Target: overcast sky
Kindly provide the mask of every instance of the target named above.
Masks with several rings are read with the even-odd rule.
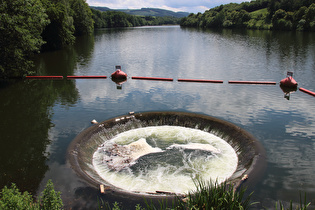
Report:
[[[170,10],[175,12],[180,11],[192,13],[204,12],[204,11],[222,4],[235,3],[239,3],[244,2],[250,0],[87,0],[86,2],[91,6],[100,6],[107,7],[113,9],[130,9],[153,8],[158,8]]]

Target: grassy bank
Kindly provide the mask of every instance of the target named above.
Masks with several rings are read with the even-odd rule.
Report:
[[[140,210],[148,209],[152,210],[158,209],[191,210],[208,209],[244,210],[249,209],[258,202],[252,202],[251,199],[252,193],[248,194],[246,188],[235,190],[233,186],[226,182],[222,184],[216,184],[212,185],[208,183],[196,181],[197,190],[189,193],[185,196],[178,197],[170,204],[163,200],[156,204],[151,201],[145,200],[145,206],[136,205],[133,209]],[[0,193],[0,209],[25,209],[30,210],[45,209],[49,210],[56,209],[54,210],[63,209],[63,204],[61,198],[61,193],[54,190],[54,186],[51,180],[49,180],[44,190],[37,200],[34,200],[32,196],[27,192],[21,193],[15,184],[10,187],[4,187]],[[283,210],[287,209],[291,210],[296,209],[305,210],[311,205],[306,201],[306,194],[303,200],[300,194],[300,204],[295,207],[291,201],[289,207],[287,207],[280,201],[275,204],[275,209]],[[108,203],[101,200],[97,200],[99,209],[118,210],[125,209],[116,202],[113,204]]]

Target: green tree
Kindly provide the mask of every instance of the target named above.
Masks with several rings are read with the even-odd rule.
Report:
[[[46,43],[43,47],[44,50],[53,50],[62,48],[64,46],[73,44],[75,42],[75,38],[74,33],[75,29],[73,23],[73,17],[69,15],[71,14],[69,2],[65,0],[41,0],[45,8],[49,18],[50,23],[45,29],[42,34],[42,36]]]
[[[274,14],[272,18],[273,29],[276,30],[292,30],[292,25],[293,25],[290,19],[291,19],[292,15],[291,15],[285,11],[281,9],[278,9]]]
[[[21,193],[17,186],[13,183],[9,189],[6,185],[1,191],[0,194],[0,209],[14,209],[37,210],[41,209],[48,210],[58,210],[63,209],[63,204],[60,196],[60,192],[56,192],[54,189],[54,186],[51,180],[48,180],[47,184],[43,192],[43,194],[38,201],[39,202],[34,202],[33,199],[32,195],[27,192]]]
[[[34,52],[38,52],[41,46],[44,42],[42,39],[41,34],[45,27],[49,22],[43,6],[39,0],[0,0],[0,77],[20,77],[29,74],[33,63],[29,60]]]
[[[16,186],[15,184],[12,184],[10,188],[9,188],[6,186],[4,187],[0,193],[0,209],[38,209],[39,205],[33,203],[33,199],[31,195],[27,192],[25,192],[22,194]]]
[[[84,1],[86,0],[70,0],[70,6],[72,11],[71,15],[72,15],[74,21],[75,33],[77,35],[87,34],[91,34],[93,32],[94,28],[94,21],[92,17],[92,12],[90,8],[86,2]]]
[[[44,209],[55,210],[62,209],[63,205],[63,203],[60,196],[60,192],[56,192],[54,189],[54,186],[51,180],[48,180],[47,184],[43,192],[43,194],[40,198],[40,203],[42,208]]]
[[[315,3],[312,4],[306,9],[305,13],[304,18],[306,22],[306,29],[310,31],[315,31]]]

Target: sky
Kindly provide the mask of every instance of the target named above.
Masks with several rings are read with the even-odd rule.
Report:
[[[176,12],[180,11],[184,12],[195,13],[201,12],[202,13],[206,10],[218,6],[222,4],[237,3],[241,3],[250,0],[85,0],[91,6],[98,6],[107,7],[111,9],[130,9],[153,8],[157,8],[169,10]]]

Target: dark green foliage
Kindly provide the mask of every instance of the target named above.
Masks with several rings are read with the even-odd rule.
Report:
[[[12,184],[10,188],[8,188],[5,186],[0,193],[0,209],[39,209],[39,205],[34,203],[33,200],[32,196],[27,192],[25,192],[22,194],[16,186],[15,184]]]
[[[254,1],[246,2],[240,4],[232,3],[213,8],[207,11],[203,14],[190,14],[188,17],[181,20],[181,26],[190,27],[213,28],[239,28],[262,29],[285,30],[315,31],[315,5],[314,1],[308,0],[294,1],[296,0],[258,0]]]
[[[56,210],[63,209],[63,204],[60,196],[60,192],[55,192],[53,184],[51,180],[48,180],[46,187],[43,192],[43,195],[39,198],[38,202],[34,202],[32,196],[32,195],[27,192],[21,193],[14,183],[12,184],[10,188],[9,188],[5,186],[0,193],[0,209],[14,209],[37,210],[41,209],[46,210]]]
[[[1,0],[0,3],[0,77],[20,77],[28,74],[32,64],[30,60],[31,55],[35,52],[38,52],[42,44],[44,43],[42,39],[41,34],[44,28],[49,22],[43,6],[39,0]]]
[[[72,45],[75,41],[75,36],[92,33],[94,28],[94,23],[91,10],[85,0],[41,0],[45,8],[49,18],[50,23],[45,29],[42,35],[43,39],[47,42],[42,49],[45,50],[54,50],[59,49],[67,45]]]
[[[33,54],[43,50],[52,50],[59,49],[67,45],[72,45],[75,41],[75,35],[92,33],[94,28],[91,10],[84,0],[0,0],[0,78],[21,77],[31,74],[30,70],[33,65],[31,59]]]
[[[245,196],[246,189],[241,189],[236,192],[232,185],[226,183],[218,184],[214,184],[198,181],[196,184],[197,190],[188,194],[186,198],[180,197],[170,203],[165,199],[154,204],[151,199],[151,201],[145,200],[145,209],[138,205],[134,208],[137,210],[146,209],[154,210],[158,209],[163,210],[163,209],[190,210],[206,209],[221,210],[245,210],[250,208],[254,204],[250,200],[252,194]],[[99,203],[99,209],[108,209],[117,210],[121,209],[116,201],[111,207],[109,204]]]
[[[43,39],[47,42],[43,47],[44,50],[52,50],[59,49],[66,45],[73,44],[75,40],[74,32],[75,30],[73,23],[73,17],[69,15],[71,12],[69,3],[65,0],[41,0],[45,8],[49,18],[50,23],[45,29],[42,35]]]
[[[175,12],[168,10],[161,9],[155,8],[150,8],[132,9],[111,9],[107,7],[99,7],[91,6],[91,8],[96,10],[103,11],[114,11],[123,12],[129,15],[141,16],[145,16],[164,17],[171,17],[180,18],[185,17],[189,15],[189,13],[185,12]]]
[[[108,11],[104,12],[94,9],[92,9],[94,24],[94,28],[107,28],[128,27],[132,27],[150,25],[163,25],[167,24],[170,25],[179,24],[180,19],[175,17],[166,16],[162,17],[148,16],[138,16],[126,14],[125,12],[113,11]]]
[[[213,185],[209,183],[205,183],[200,181],[196,184],[197,188],[196,192],[189,193],[187,198],[184,201],[186,202],[181,202],[181,206],[180,209],[227,209],[225,210],[234,209],[248,209],[253,204],[250,200],[251,194],[249,196],[245,196],[245,189],[240,189],[240,191],[235,191],[233,185],[227,183],[219,184],[216,183]]]
[[[62,209],[63,205],[60,195],[60,192],[57,192],[54,190],[54,186],[51,180],[48,180],[47,184],[43,192],[43,194],[40,198],[39,201],[42,209],[43,209],[55,210]]]
[[[94,21],[92,17],[92,12],[85,0],[70,0],[70,7],[72,11],[71,12],[71,16],[73,17],[75,30],[75,34],[78,35],[86,34],[90,34],[93,32],[94,28]]]

